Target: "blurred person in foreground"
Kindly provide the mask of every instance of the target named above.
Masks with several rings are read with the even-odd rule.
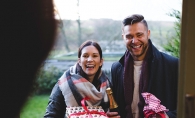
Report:
[[[1,56],[0,61],[0,88],[1,92],[0,105],[0,116],[3,118],[14,118],[19,117],[21,108],[22,108],[28,97],[31,94],[36,75],[39,69],[42,65],[44,61],[47,57],[54,44],[55,39],[56,27],[56,21],[54,17],[54,9],[52,0],[23,0],[17,1],[11,0],[2,0],[0,3],[0,15],[1,13],[0,28],[1,32],[0,37],[0,52]]]
[[[106,111],[107,111],[109,107],[109,103],[107,95],[106,90],[110,85],[109,83],[110,83],[107,77],[102,70],[103,61],[102,54],[102,50],[98,43],[94,41],[90,40],[87,40],[79,47],[78,52],[78,60],[76,64],[72,66],[67,70],[64,73],[59,79],[55,86],[54,87],[49,98],[49,100],[44,117],[49,117],[49,118],[53,117],[58,118],[64,118],[66,114],[66,107],[78,106],[82,106],[80,101],[86,97],[88,97],[91,99],[86,102],[86,106],[102,106],[102,108]]]
[[[161,104],[165,106],[169,111],[165,112],[166,118],[176,118],[177,100],[177,95],[178,73],[178,58],[171,56],[159,51],[152,43],[150,36],[150,31],[148,27],[147,23],[143,16],[138,14],[134,14],[127,17],[122,21],[122,36],[127,49],[125,53],[119,61],[114,63],[111,68],[111,80],[113,87],[113,91],[114,97],[119,106],[119,115],[123,118],[144,118],[144,114],[143,109],[146,104],[141,94],[141,93],[146,92],[150,93],[157,97],[161,102]]]

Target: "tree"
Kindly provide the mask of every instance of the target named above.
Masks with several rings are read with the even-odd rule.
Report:
[[[78,25],[78,47],[82,44],[81,31],[81,24],[80,20],[79,7],[79,0],[77,0],[77,4],[78,10],[77,15],[78,13],[78,19],[76,20]]]
[[[175,33],[174,35],[168,38],[168,42],[167,44],[163,46],[165,50],[166,51],[170,53],[172,55],[176,57],[179,57],[180,51],[180,45],[181,29],[181,12],[177,10],[172,10],[172,12],[167,14],[170,16],[176,18],[177,21],[176,21],[174,25]]]
[[[56,5],[54,3],[54,9],[55,17],[58,17],[58,19],[56,19],[57,25],[58,30],[60,30],[63,36],[64,44],[67,51],[70,52],[70,48],[69,48],[67,39],[66,34],[64,29],[63,20],[61,18]]]

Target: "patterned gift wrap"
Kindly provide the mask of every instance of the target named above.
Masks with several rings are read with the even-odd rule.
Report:
[[[81,106],[77,107],[66,107],[66,117],[69,118],[108,118],[106,114],[102,108],[101,106],[85,106],[85,108],[84,108]]]
[[[145,93],[142,93],[142,95],[145,101],[146,105],[144,106],[144,110],[143,108],[145,118],[156,118],[156,116],[163,118],[166,118],[165,112],[169,111],[170,110],[166,109],[166,107],[160,104],[161,101],[155,96],[152,94],[147,92],[143,92]]]

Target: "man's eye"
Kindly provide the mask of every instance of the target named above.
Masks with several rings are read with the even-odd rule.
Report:
[[[144,34],[138,34],[137,37],[140,37]]]
[[[130,35],[127,35],[126,38],[128,39],[132,39],[134,37]]]

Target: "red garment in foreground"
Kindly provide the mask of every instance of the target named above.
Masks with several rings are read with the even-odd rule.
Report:
[[[143,110],[145,118],[149,118],[154,116],[157,115],[161,116],[162,118],[166,118],[166,116],[165,112],[169,111],[167,110],[169,109],[165,109],[167,108],[159,103],[162,102],[152,94],[150,93],[145,92],[143,93],[142,94],[142,95],[145,101],[145,105]]]

